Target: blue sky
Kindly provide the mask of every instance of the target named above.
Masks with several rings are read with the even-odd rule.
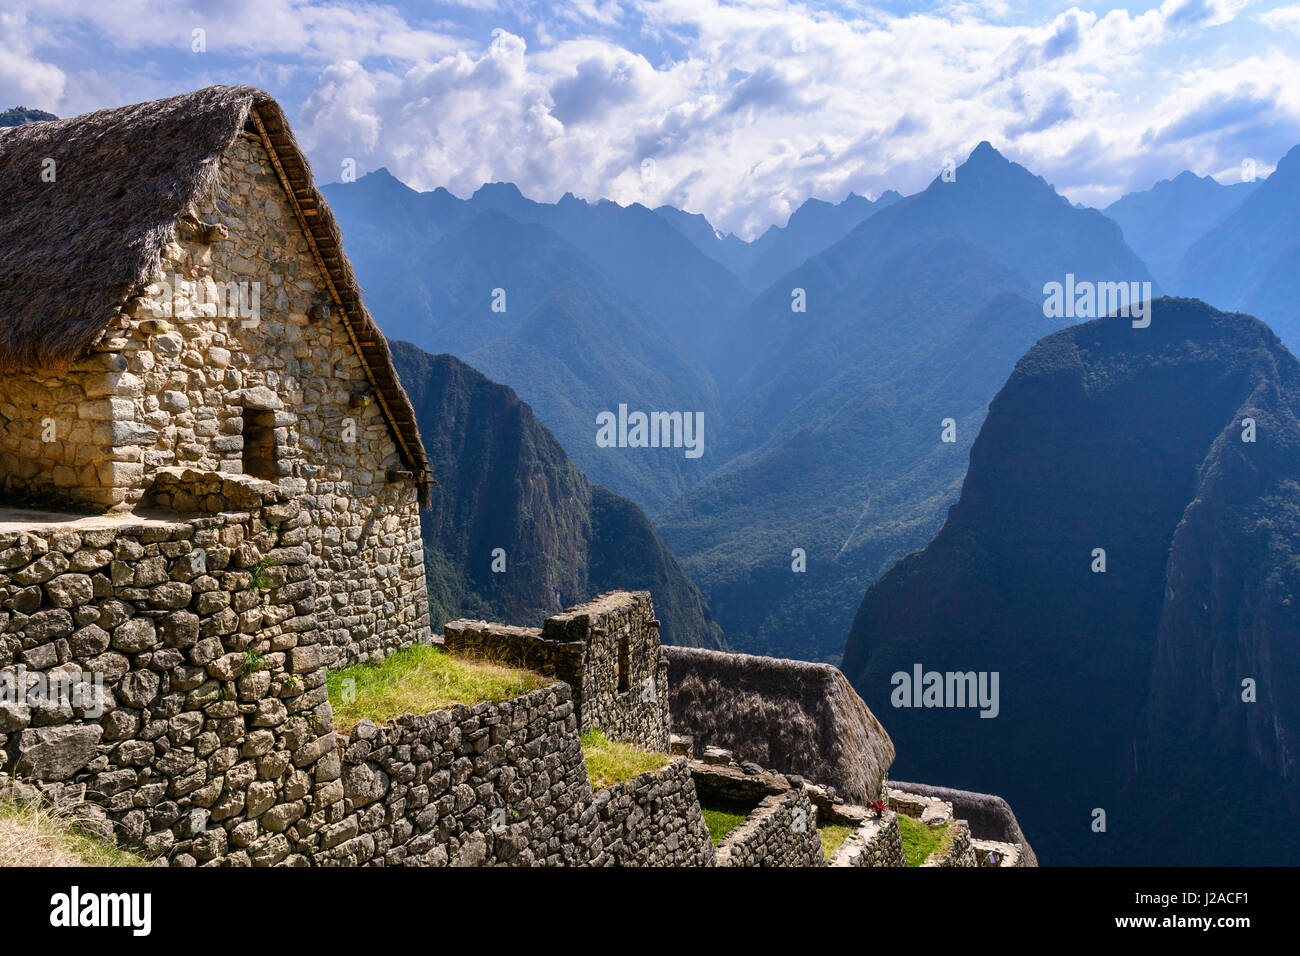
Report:
[[[905,4],[594,0],[572,3],[477,0],[440,4],[245,0],[161,3],[144,0],[8,0],[0,18],[0,104],[39,107],[64,115],[176,93],[216,82],[257,84],[281,101],[322,182],[336,180],[347,158],[363,173],[384,166],[417,189],[445,186],[465,196],[484,181],[513,180],[530,197],[552,201],[568,190],[585,198],[675,205],[707,215],[719,228],[751,237],[811,196],[837,201],[850,191],[873,196],[890,187],[907,193],[923,187],[949,159],[959,161],[983,138],[1048,180],[1073,200],[1097,205],[1185,170],[1238,181],[1243,160],[1253,159],[1263,174],[1300,138],[1300,1],[1166,0],[1162,4],[967,2]]]

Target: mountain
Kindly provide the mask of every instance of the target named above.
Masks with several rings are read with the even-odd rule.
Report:
[[[1024,356],[992,403],[974,446],[959,499],[931,544],[900,561],[866,592],[847,640],[842,668],[899,744],[898,776],[925,780],[941,772],[957,788],[994,787],[1011,802],[1044,863],[1252,864],[1300,862],[1300,841],[1292,824],[1300,798],[1295,763],[1300,724],[1300,365],[1262,322],[1183,298],[1156,301],[1150,327],[1136,330],[1126,318],[1098,319],[1047,336]],[[925,672],[999,675],[997,716],[983,720],[973,707],[899,707],[902,679],[918,666]],[[1093,832],[1098,808],[1106,813],[1106,832]],[[1247,679],[1258,689],[1254,703],[1242,700]],[[1254,421],[1255,442],[1245,441],[1247,419]]]
[[[1261,183],[1237,208],[1193,244],[1179,263],[1175,287],[1179,294],[1199,297],[1221,308],[1241,310],[1257,316],[1269,324],[1289,348],[1300,349],[1300,235],[1294,227],[1300,212],[1300,146],[1295,146],[1282,158],[1273,174]]]
[[[869,217],[903,198],[896,192],[888,189],[876,201],[851,193],[840,203],[834,204],[813,198],[806,200],[790,217],[785,227],[770,226],[752,245],[751,262],[741,277],[756,291],[767,286],[773,277],[784,275],[846,236]]]
[[[326,191],[343,227],[348,253],[366,290],[369,307],[388,337],[410,341],[424,349],[454,353],[495,379],[512,385],[590,477],[654,512],[703,476],[711,459],[688,459],[681,449],[600,448],[595,444],[597,415],[626,404],[630,410],[703,413],[708,443],[719,418],[712,379],[674,335],[638,306],[636,296],[578,248],[545,225],[510,218],[538,206],[511,189],[480,189],[477,212],[444,190],[418,194],[384,172]],[[672,245],[690,245],[649,210],[655,229],[669,233]],[[646,261],[659,261],[657,254],[646,252]]]
[[[872,304],[861,292],[861,285],[885,274],[880,264],[927,241],[955,239],[976,245],[1021,279],[1021,286],[1039,299],[1046,281],[1064,282],[1067,272],[1086,282],[1153,282],[1148,269],[1125,242],[1117,224],[1096,210],[1075,208],[1040,177],[1006,159],[985,141],[975,148],[949,183],[938,176],[926,190],[891,204],[860,224],[849,236],[770,285],[721,337],[717,350],[727,361],[715,365],[719,388],[729,406],[738,395],[770,387],[764,382],[765,371],[791,348],[822,347],[821,336],[813,324],[837,319],[836,310],[850,309],[850,321]],[[791,308],[793,288],[805,288],[809,313],[794,313]]]
[[[660,206],[654,210],[706,254],[725,266],[743,281],[746,287],[756,292],[767,286],[774,276],[783,275],[840,240],[870,216],[903,197],[889,189],[874,202],[851,192],[842,202],[835,204],[813,198],[806,200],[789,218],[785,226],[771,226],[750,244],[731,234],[721,236],[703,215],[689,214],[670,206]]]
[[[351,252],[353,230],[369,245],[382,236],[385,247],[427,248],[433,242],[450,237],[481,214],[495,210],[517,223],[544,227],[576,250],[618,288],[626,302],[662,328],[689,354],[697,355],[725,320],[748,301],[748,294],[727,268],[706,255],[662,217],[637,202],[624,207],[607,200],[590,203],[566,193],[556,204],[542,203],[525,198],[513,183],[486,183],[469,198],[461,201],[444,189],[421,193],[411,190],[382,169],[349,183],[327,185],[323,190],[339,218]],[[364,284],[375,261],[361,248],[361,265],[354,263]],[[403,318],[408,322],[420,322],[425,316],[418,312]],[[390,195],[400,191],[402,197],[395,208]],[[487,288],[503,287],[508,275]]]
[[[12,127],[35,121],[46,121],[58,119],[56,115],[45,111],[18,106],[9,108],[0,113],[0,127]]]
[[[554,438],[510,388],[495,383],[451,355],[431,355],[406,342],[392,342],[395,365],[415,407],[418,426],[437,480],[431,510],[421,514],[433,626],[461,616],[539,625],[547,615],[611,589],[650,590],[666,642],[722,649],[725,640],[703,600],[637,505],[587,480]],[[503,549],[504,571],[493,571],[494,550]]]
[[[1106,215],[1120,224],[1127,242],[1144,261],[1165,289],[1174,288],[1178,265],[1192,243],[1238,207],[1253,193],[1262,180],[1224,185],[1209,176],[1201,177],[1185,170],[1172,180],[1162,180],[1147,190],[1127,194],[1103,210]]]
[[[705,255],[721,264],[737,277],[744,272],[753,257],[751,244],[731,233],[723,235],[715,229],[705,216],[686,212],[670,205],[661,205],[652,211],[663,218]]]
[[[749,651],[836,662],[863,588],[903,555],[930,540],[959,491],[969,449],[991,398],[1027,348],[1067,320],[1044,317],[1042,284],[1069,274],[1103,280],[1150,281],[1149,273],[1124,241],[1117,225],[1097,211],[1076,209],[1041,179],[982,143],[956,171],[956,182],[935,181],[928,189],[877,212],[845,238],[770,286],[738,321],[724,350],[734,363],[723,383],[725,429],[713,447],[724,464],[666,508],[656,519],[660,532],[704,593],[733,646]],[[791,289],[805,291],[807,311],[792,312]],[[807,570],[792,571],[794,548],[804,549]],[[955,422],[954,441],[940,441],[945,419]]]

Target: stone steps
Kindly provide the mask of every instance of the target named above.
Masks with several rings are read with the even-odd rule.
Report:
[[[1027,865],[1020,845],[998,841],[973,839],[971,843],[975,853],[978,865],[982,867],[1021,867]]]

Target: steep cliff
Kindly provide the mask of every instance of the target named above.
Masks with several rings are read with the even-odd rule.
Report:
[[[1099,319],[1047,336],[1025,356],[994,401],[975,445],[960,499],[930,546],[902,560],[866,593],[847,642],[843,667],[865,699],[881,710],[900,751],[898,776],[1002,793],[1013,804],[1044,862],[1298,862],[1300,842],[1285,821],[1298,796],[1294,759],[1300,726],[1300,559],[1300,366],[1267,327],[1248,316],[1221,313],[1195,300],[1156,301],[1150,328],[1134,329],[1128,319]],[[918,664],[924,672],[999,674],[1000,705],[991,720],[943,695],[944,707],[901,692],[897,674],[911,675]],[[1098,809],[1106,812],[1106,832],[1093,832]],[[1253,681],[1255,700],[1243,700],[1243,681]]]
[[[421,514],[433,625],[463,616],[532,625],[563,608],[612,589],[649,589],[662,622],[661,637],[668,642],[711,647],[724,647],[722,635],[699,592],[682,571],[638,506],[590,482],[512,389],[495,383],[451,355],[430,355],[405,342],[393,342],[394,362],[416,409],[417,421],[438,484],[434,489],[432,510]]]

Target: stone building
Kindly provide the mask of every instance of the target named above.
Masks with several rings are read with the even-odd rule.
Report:
[[[649,591],[613,591],[547,618],[541,628],[520,627],[461,619],[444,625],[443,644],[448,651],[475,657],[500,660],[550,675],[571,685],[580,731],[599,729],[612,739],[667,753],[670,743],[668,667]]]
[[[299,517],[276,529],[280,544],[307,547],[332,664],[359,659],[428,634],[418,506],[428,501],[432,480],[409,400],[399,382],[386,341],[365,307],[337,226],[275,101],[253,88],[214,86],[188,95],[0,130],[0,505],[64,511],[188,515],[246,510],[266,481],[302,505]]]

